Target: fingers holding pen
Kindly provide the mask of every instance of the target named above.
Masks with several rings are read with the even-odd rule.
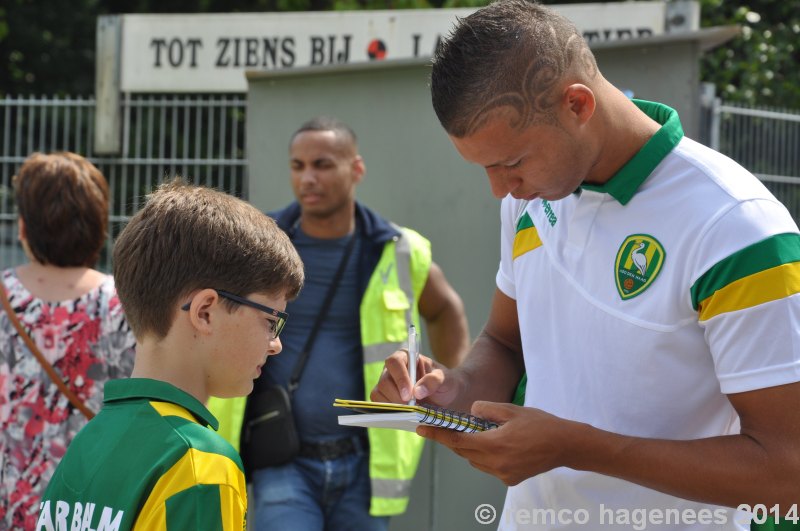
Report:
[[[374,401],[392,402],[394,403],[407,402],[409,398],[403,399],[403,391],[408,395],[412,386],[409,373],[407,368],[408,354],[406,350],[397,350],[384,361],[384,368],[377,384],[371,393],[370,398]]]
[[[434,363],[429,357],[422,355],[417,356],[416,374],[417,378],[416,387],[412,383],[408,368],[408,352],[404,349],[395,352],[385,360],[384,369],[377,384],[370,395],[370,400],[397,403],[405,403],[410,400],[413,392],[416,399],[422,399],[428,396],[432,390],[436,389],[441,383],[443,375],[436,376]]]

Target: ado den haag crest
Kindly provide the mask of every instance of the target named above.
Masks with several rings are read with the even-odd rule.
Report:
[[[658,240],[651,236],[643,234],[635,234],[629,236],[624,240],[617,253],[615,263],[615,275],[617,290],[623,300],[637,296],[649,287],[658,275],[662,268],[664,262],[665,254],[663,247]]]

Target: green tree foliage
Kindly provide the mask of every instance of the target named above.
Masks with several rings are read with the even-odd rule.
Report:
[[[251,12],[328,9],[330,0],[197,0],[191,2],[177,0],[3,0],[0,10],[0,95],[31,95],[35,94],[80,95],[87,96],[94,93],[95,43],[97,17],[101,15],[129,13],[156,13]]]
[[[98,15],[121,13],[161,13],[250,12],[470,7],[484,6],[489,0],[194,0],[70,0],[4,0],[0,12],[0,94],[54,94],[91,95],[94,91],[95,28]],[[724,100],[800,109],[800,16],[797,0],[701,0],[702,26],[740,24],[743,30],[741,36],[721,47],[706,54],[702,62],[703,79],[714,83]],[[548,4],[586,3],[592,0],[544,0]]]
[[[703,79],[715,83],[719,95],[725,100],[746,103],[788,108],[800,108],[800,7],[795,0],[752,0],[741,2],[734,2],[727,0],[701,0],[702,26],[738,24],[742,27],[741,35],[723,46],[706,54],[702,62]]]
[[[0,94],[26,94],[73,91],[80,87],[83,94],[91,94],[93,86],[94,31],[95,15],[90,5],[97,2],[85,2],[85,9],[74,8],[70,2],[36,2],[32,0],[6,0],[0,10]]]

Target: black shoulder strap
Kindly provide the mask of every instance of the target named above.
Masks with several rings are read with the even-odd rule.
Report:
[[[320,326],[327,314],[331,303],[342,277],[356,240],[357,226],[353,232],[343,253],[341,261],[326,295],[309,336],[300,355],[288,385],[288,390],[291,395],[298,386],[301,376],[309,356],[310,351],[318,333]]]

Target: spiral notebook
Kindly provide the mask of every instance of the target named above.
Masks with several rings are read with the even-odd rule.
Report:
[[[337,418],[340,425],[395,429],[410,431],[415,431],[418,425],[424,424],[466,432],[479,432],[497,428],[497,424],[475,416],[428,405],[418,404],[414,405],[356,400],[335,399],[333,406],[350,409],[358,414],[342,415]]]

